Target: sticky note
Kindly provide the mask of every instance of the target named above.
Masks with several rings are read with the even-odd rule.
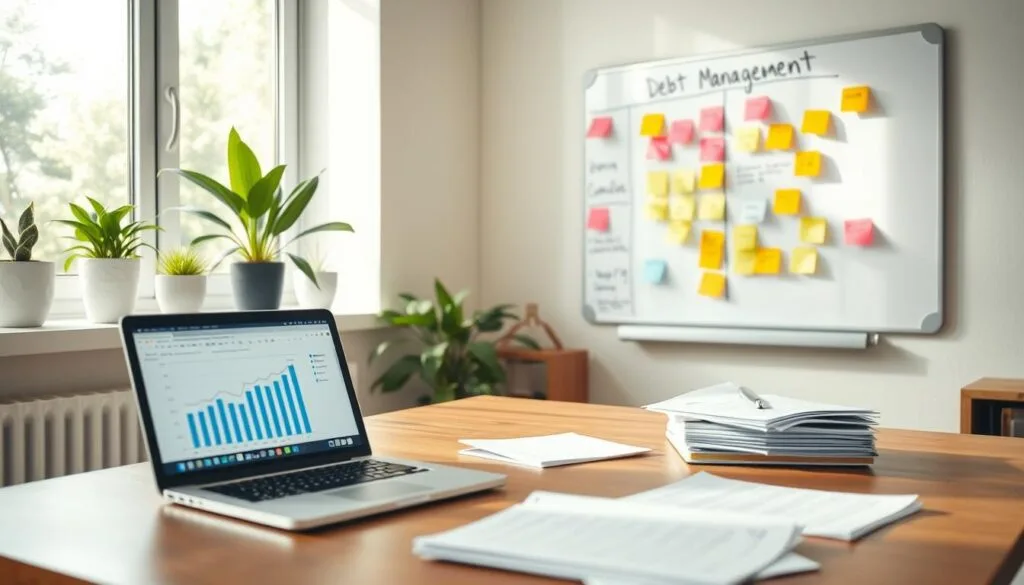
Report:
[[[651,284],[659,284],[664,282],[667,269],[667,265],[664,260],[656,259],[649,259],[645,261],[644,270],[644,275],[645,281]]]
[[[808,134],[813,134],[821,136],[828,135],[831,117],[830,111],[824,110],[806,110],[802,121],[801,132]]]
[[[867,86],[853,86],[844,88],[842,93],[841,108],[841,112],[856,112],[858,113],[865,112],[869,109],[870,97],[870,88]]]
[[[724,233],[720,231],[708,230],[704,230],[701,235],[699,256],[699,264],[700,268],[716,270],[720,269],[723,257],[724,239]]]
[[[809,247],[798,247],[793,250],[790,261],[790,265],[789,272],[795,274],[803,274],[807,275],[816,273],[818,253],[816,248],[808,246]]]
[[[650,141],[647,152],[647,159],[663,161],[671,159],[672,155],[672,151],[671,146],[667,138],[662,136],[658,136],[650,138]]]
[[[755,266],[754,268],[755,274],[779,274],[781,267],[781,250],[777,248],[762,248],[757,250],[755,260]]]
[[[755,274],[757,250],[748,250],[746,251],[737,251],[731,256],[732,260],[733,269],[736,274],[745,275],[751,275]]]
[[[862,219],[848,220],[844,222],[845,243],[848,245],[863,246],[870,246],[873,242],[874,225],[872,219]]]
[[[698,186],[702,189],[721,189],[724,184],[724,175],[725,173],[724,164],[719,163],[704,165],[702,168]]]
[[[720,273],[705,272],[702,277],[698,290],[698,294],[713,298],[719,298],[724,297],[726,285],[726,276]]]
[[[588,216],[587,227],[588,229],[601,232],[607,232],[610,224],[610,216],[608,208],[591,208]]]
[[[676,120],[672,122],[669,133],[669,138],[670,142],[684,145],[692,142],[694,133],[694,122],[688,119],[686,120]]]
[[[691,193],[694,191],[696,180],[696,172],[690,169],[685,169],[673,172],[671,182],[671,191],[678,194]]]
[[[725,140],[721,137],[705,137],[700,140],[700,160],[704,162],[721,162],[725,160]]]
[[[738,207],[738,222],[742,224],[759,224],[763,222],[767,208],[767,201],[761,197],[757,199],[748,199],[740,201]]]
[[[668,242],[676,244],[684,244],[688,238],[691,230],[691,223],[688,221],[680,221],[674,220],[669,223],[668,238]]]
[[[644,115],[641,121],[640,136],[650,137],[663,136],[665,128],[665,118],[664,114],[656,113],[653,113]]]
[[[733,246],[735,250],[746,251],[755,250],[757,247],[757,229],[756,225],[738,225],[733,230]]]
[[[799,189],[780,189],[775,191],[775,197],[773,207],[773,212],[777,215],[795,215],[800,213],[800,204],[801,194]]]
[[[680,220],[691,221],[695,213],[696,203],[694,195],[673,195],[670,199],[670,219],[674,221]]]
[[[796,154],[794,168],[794,172],[795,176],[812,177],[816,177],[820,174],[822,163],[822,157],[820,151],[801,151]]]
[[[667,171],[651,171],[647,173],[647,190],[649,194],[657,196],[667,196],[668,192],[668,186],[669,176]]]
[[[747,98],[745,105],[745,120],[763,120],[769,118],[771,111],[771,101],[769,97],[765,96]]]
[[[746,126],[737,130],[735,144],[738,151],[745,152],[755,152],[759,149],[761,132],[760,128],[756,126]]]
[[[725,216],[726,202],[724,193],[710,193],[701,196],[698,208],[698,219],[705,221],[723,221]]]
[[[722,132],[724,125],[724,108],[720,106],[701,109],[700,130],[704,132]]]
[[[645,204],[645,214],[647,219],[655,221],[664,221],[668,220],[669,206],[667,198],[662,199],[658,199],[649,201]]]
[[[822,217],[805,217],[801,219],[800,232],[801,241],[805,243],[818,244],[822,244],[825,242],[827,233],[827,219]]]
[[[780,124],[770,124],[767,137],[765,143],[766,150],[787,150],[792,147],[794,130],[791,124],[778,123]]]
[[[596,117],[592,120],[586,135],[587,138],[606,138],[611,135],[613,124],[612,117]]]

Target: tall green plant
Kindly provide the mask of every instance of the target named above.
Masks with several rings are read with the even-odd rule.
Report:
[[[230,210],[233,223],[210,211],[192,207],[177,208],[207,221],[219,229],[221,233],[203,235],[191,240],[193,246],[215,239],[228,239],[233,245],[211,265],[211,271],[233,253],[240,255],[245,262],[275,262],[288,246],[299,239],[318,232],[334,231],[353,232],[352,226],[343,222],[327,222],[304,230],[282,244],[281,237],[294,226],[312,199],[319,185],[319,175],[302,181],[284,198],[280,185],[286,166],[280,165],[263,174],[259,161],[248,145],[242,141],[237,131],[233,128],[229,132],[227,151],[230,188],[207,176],[195,171],[180,169],[164,169],[160,172],[172,172],[201,188]],[[315,273],[307,260],[300,256],[285,252],[291,261],[319,288]]]
[[[101,203],[90,197],[86,197],[94,212],[90,213],[75,203],[69,204],[74,220],[63,219],[55,221],[74,228],[73,236],[65,238],[78,243],[66,249],[69,254],[63,267],[66,272],[77,258],[98,258],[121,259],[137,258],[139,249],[146,247],[156,251],[154,247],[142,241],[142,231],[159,230],[158,226],[142,221],[131,221],[130,213],[135,209],[133,205],[125,205],[109,211]],[[129,222],[121,224],[127,218]]]
[[[24,262],[31,261],[32,249],[38,241],[39,232],[34,219],[34,202],[29,204],[18,219],[18,235],[16,236],[10,231],[6,223],[0,218],[0,228],[2,228],[2,242],[4,247],[13,260],[17,262]]]
[[[404,329],[410,334],[403,338],[383,342],[376,347],[369,358],[371,363],[387,353],[395,353],[412,343],[416,350],[396,358],[376,380],[371,387],[387,393],[401,389],[416,375],[432,390],[432,401],[439,402],[475,395],[495,393],[505,380],[505,373],[497,355],[495,340],[482,338],[481,334],[494,333],[503,329],[506,321],[519,319],[510,310],[513,306],[504,304],[466,316],[463,306],[467,291],[452,296],[439,280],[435,280],[435,300],[419,298],[410,294],[399,295],[405,305],[402,311],[385,310],[378,317],[389,325]],[[539,347],[533,339],[524,335],[517,335],[513,338],[519,343],[531,348]]]

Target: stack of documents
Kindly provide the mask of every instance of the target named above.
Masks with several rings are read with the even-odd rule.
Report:
[[[459,452],[460,454],[501,461],[507,463],[539,468],[589,462],[630,456],[651,451],[647,448],[630,446],[580,434],[570,433],[509,439],[465,439],[458,441],[470,447]]]
[[[876,455],[874,431],[878,414],[867,409],[806,401],[774,395],[757,395],[751,390],[732,383],[726,383],[688,393],[644,408],[665,413],[670,417],[666,437],[685,460],[693,463],[815,465],[867,465],[873,463]]]

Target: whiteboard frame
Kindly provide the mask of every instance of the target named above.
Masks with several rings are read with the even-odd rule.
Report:
[[[700,62],[724,58],[738,57],[770,51],[790,49],[919,32],[925,41],[939,47],[938,75],[940,91],[938,98],[938,117],[936,121],[940,140],[937,145],[939,184],[938,203],[939,216],[938,261],[938,311],[928,314],[923,318],[919,329],[881,329],[867,333],[937,334],[944,325],[946,265],[946,195],[947,189],[945,144],[948,137],[946,127],[946,48],[945,29],[936,23],[922,24],[858,33],[767,45],[729,51],[713,52],[687,57],[661,59],[594,68],[586,71],[583,77],[583,129],[578,135],[585,135],[587,121],[586,92],[601,74],[625,72],[667,65]],[[676,327],[743,330],[865,332],[861,329],[845,328],[795,327],[790,328],[764,327],[745,325],[704,325],[700,324],[670,325],[647,320],[600,319],[586,301],[587,278],[586,217],[588,206],[586,195],[586,163],[581,168],[582,213],[584,245],[581,250],[583,274],[581,280],[581,296],[582,316],[590,325],[666,327]]]

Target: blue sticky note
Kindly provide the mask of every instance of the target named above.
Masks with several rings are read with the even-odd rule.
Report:
[[[664,281],[667,267],[664,260],[651,259],[646,261],[644,272],[646,282],[653,284],[659,284]]]

